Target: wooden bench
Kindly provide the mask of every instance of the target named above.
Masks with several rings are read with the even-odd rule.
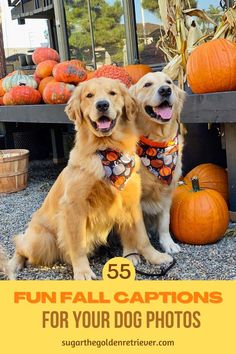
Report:
[[[181,117],[181,121],[184,123],[223,123],[225,127],[226,153],[227,161],[229,186],[230,204],[230,216],[232,221],[236,221],[236,91],[232,91],[228,92],[223,92],[197,95],[193,94],[188,95]],[[71,124],[64,112],[65,105],[33,105],[31,106],[0,106],[0,122],[42,123],[61,124]],[[62,148],[62,142],[59,134],[57,134],[57,128],[53,125],[51,131],[54,158],[56,158],[60,155]]]

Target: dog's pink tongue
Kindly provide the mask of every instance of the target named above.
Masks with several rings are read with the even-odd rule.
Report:
[[[111,121],[109,120],[99,120],[101,121],[97,121],[97,125],[99,129],[109,129],[111,125]]]
[[[172,108],[170,107],[157,107],[153,108],[153,109],[156,114],[161,116],[161,118],[165,120],[165,119],[168,120],[171,118],[172,114]]]

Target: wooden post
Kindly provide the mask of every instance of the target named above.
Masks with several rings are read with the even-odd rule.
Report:
[[[65,15],[64,4],[62,0],[55,0],[53,1],[54,7],[55,19],[56,25],[56,29],[57,33],[58,41],[59,52],[61,60],[62,61],[68,60],[70,56],[69,49],[68,38]]]
[[[2,24],[2,13],[1,4],[0,6],[0,78],[6,76],[6,71],[5,54],[4,45],[3,41]]]
[[[228,173],[229,191],[230,201],[229,199],[230,205],[230,217],[231,221],[236,222],[236,165],[235,161],[236,145],[236,124],[234,123],[228,123],[226,124],[225,124],[226,146],[227,163]]]

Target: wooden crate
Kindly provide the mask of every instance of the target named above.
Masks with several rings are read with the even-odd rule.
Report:
[[[26,188],[28,179],[28,169],[29,151],[24,149],[14,149],[10,150],[0,150],[0,193],[10,193],[19,191]]]

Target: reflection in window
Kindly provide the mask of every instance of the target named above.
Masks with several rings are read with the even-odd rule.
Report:
[[[158,7],[158,1],[154,0],[135,0],[135,9],[136,15],[138,43],[140,60],[141,63],[152,64],[164,63],[164,56],[161,50],[156,48],[156,44],[161,34],[162,24],[159,16]]]
[[[123,17],[123,8],[121,0],[90,0],[91,6],[91,13],[94,36],[95,51],[97,66],[105,64],[117,63],[121,65],[126,61],[125,38],[125,33]],[[94,65],[93,58],[91,32],[91,25],[89,21],[88,6],[87,0],[64,0],[66,15],[69,40],[70,52],[72,58],[77,58],[84,61],[89,65]]]
[[[158,0],[135,0],[135,7],[137,27],[138,43],[139,50],[140,62],[151,65],[158,64],[165,62],[164,55],[160,49],[156,48],[156,44],[161,35],[163,29],[159,13]],[[215,22],[218,25],[220,21],[222,13],[222,9],[220,6],[220,0],[189,0],[189,3],[192,8],[196,7],[200,9],[204,9],[207,13]],[[198,23],[205,34],[213,29],[212,24],[202,21],[198,19]]]

